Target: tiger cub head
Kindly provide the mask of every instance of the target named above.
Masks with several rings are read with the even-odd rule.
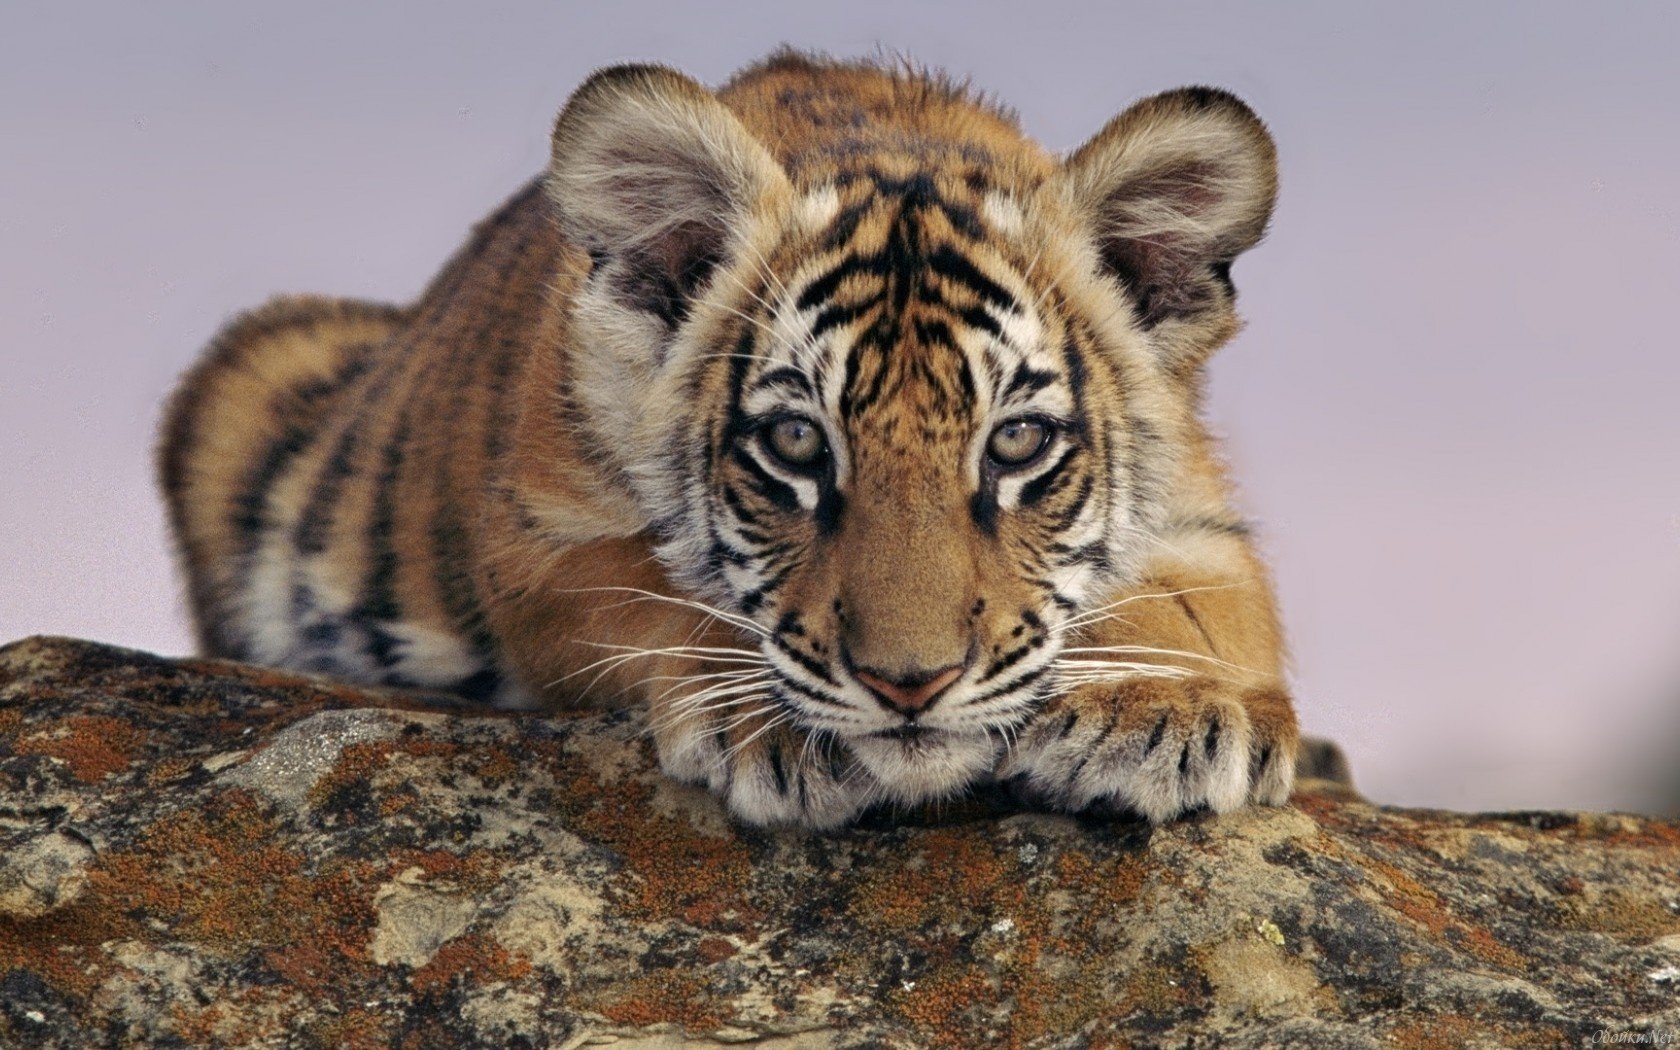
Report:
[[[1025,139],[1006,118],[946,89],[946,118],[865,114],[849,128],[754,134],[752,119],[690,79],[661,67],[620,67],[594,76],[559,117],[547,187],[566,237],[589,252],[594,265],[572,308],[579,423],[646,513],[672,577],[752,635],[777,679],[776,700],[805,729],[843,740],[891,797],[912,802],[953,790],[992,762],[1000,742],[1032,712],[1067,630],[1139,571],[1188,454],[1201,363],[1236,330],[1229,264],[1261,237],[1275,198],[1275,152],[1263,125],[1238,99],[1214,89],[1180,89],[1137,103],[1060,161]]]

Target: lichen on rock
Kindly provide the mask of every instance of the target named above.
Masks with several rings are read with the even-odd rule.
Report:
[[[0,1044],[57,1047],[159,1043],[214,1046],[579,1046],[611,1038],[619,1048],[741,1044],[765,1047],[1056,1047],[1243,1044],[1338,1046],[1577,1045],[1599,1033],[1680,1033],[1680,826],[1636,817],[1555,813],[1470,815],[1380,808],[1314,781],[1288,807],[1190,819],[1164,828],[1015,811],[983,798],[931,812],[878,815],[840,834],[764,833],[732,826],[709,795],[661,779],[636,714],[549,718],[488,713],[216,661],[173,661],[80,642],[34,638],[0,650]]]

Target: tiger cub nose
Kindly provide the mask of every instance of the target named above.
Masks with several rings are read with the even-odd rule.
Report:
[[[915,672],[890,678],[883,674],[861,669],[854,670],[855,677],[863,684],[887,707],[908,717],[913,717],[928,708],[939,694],[961,676],[966,668],[957,664],[943,669],[927,672]]]

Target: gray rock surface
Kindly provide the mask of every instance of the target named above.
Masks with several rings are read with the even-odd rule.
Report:
[[[1575,1046],[1596,1038],[1680,1037],[1680,826],[1627,816],[1548,813],[1472,815],[1377,808],[1323,782],[1309,782],[1291,807],[1186,821],[1163,829],[1021,812],[981,799],[935,813],[883,814],[839,835],[764,834],[732,827],[709,796],[660,779],[634,715],[546,718],[488,714],[226,663],[170,660],[69,640],[31,639],[0,650],[0,1044],[21,1046],[664,1047],[747,1043],[756,1047],[1195,1046]]]

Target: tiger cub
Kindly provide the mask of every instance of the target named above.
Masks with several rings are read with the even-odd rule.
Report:
[[[671,777],[710,786],[744,822],[835,827],[875,802],[910,805],[997,781],[1057,811],[1127,811],[1160,822],[1190,811],[1286,800],[1298,742],[1271,590],[1199,413],[1206,359],[1237,330],[1230,264],[1261,237],[1275,201],[1275,148],[1260,121],[1233,95],[1200,87],[1141,100],[1063,159],[1024,137],[1011,114],[940,75],[782,53],[741,73],[715,93],[667,67],[619,66],[592,75],[559,114],[547,171],[481,224],[413,306],[285,297],[232,321],[185,379],[166,413],[160,467],[202,646],[209,653],[367,682],[452,691],[501,706],[644,703],[660,762]]]

